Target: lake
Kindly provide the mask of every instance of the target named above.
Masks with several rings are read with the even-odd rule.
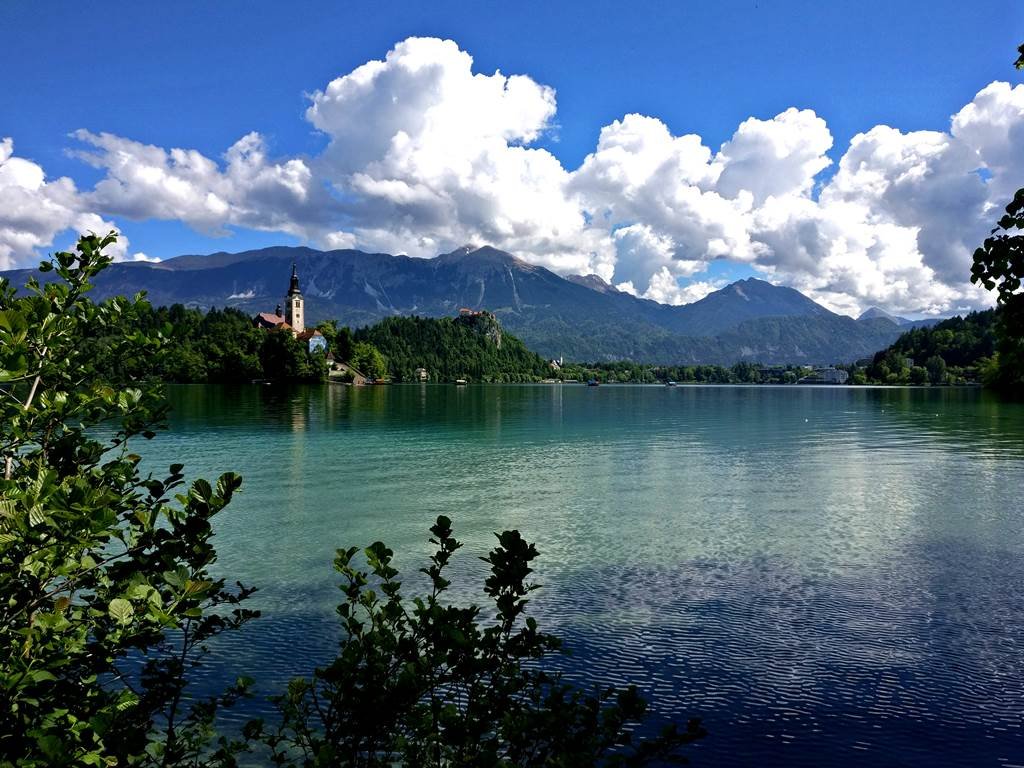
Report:
[[[541,550],[532,609],[544,628],[562,635],[574,654],[555,663],[582,684],[636,682],[651,700],[655,721],[700,716],[711,734],[690,752],[697,766],[817,766],[828,764],[887,766],[1022,766],[1024,755],[1024,405],[1003,403],[975,389],[715,386],[426,386],[365,387],[171,387],[171,429],[143,448],[152,467],[184,460],[190,478],[234,470],[244,476],[243,491],[218,520],[219,573],[261,587],[253,602],[265,616],[219,647],[211,679],[255,671],[265,692],[329,659],[338,638],[333,609],[340,595],[331,565],[334,548],[383,540],[394,549],[408,589],[428,553],[427,530],[439,513],[450,516],[463,547],[453,569],[462,599],[480,599],[463,581],[479,584],[494,531],[516,527]]]

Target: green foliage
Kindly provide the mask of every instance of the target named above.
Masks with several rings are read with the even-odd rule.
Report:
[[[979,380],[981,362],[992,357],[996,346],[997,313],[991,309],[945,320],[933,326],[913,328],[905,333],[888,348],[876,353],[865,371],[867,380],[873,383],[896,384],[929,382],[933,384],[960,383]],[[922,366],[926,373],[924,381],[919,381],[921,373],[913,373],[914,366]]]
[[[297,380],[314,381],[323,378],[324,364],[315,360],[307,345],[293,338],[289,340],[253,325],[251,317],[234,308],[212,309],[205,313],[179,304],[154,309],[143,301],[132,315],[122,319],[123,328],[107,329],[94,328],[84,329],[85,344],[110,381],[144,377],[175,383],[247,383],[255,379]],[[170,342],[149,357],[127,361],[119,357],[111,345],[121,332],[161,333]]]
[[[697,720],[682,731],[670,726],[657,739],[634,739],[633,730],[645,718],[646,706],[634,689],[606,689],[586,695],[541,669],[539,660],[560,648],[560,640],[539,630],[536,620],[526,614],[528,596],[539,587],[528,581],[537,550],[514,530],[497,534],[498,546],[483,560],[491,567],[484,590],[491,604],[488,613],[475,605],[461,607],[446,601],[448,562],[461,545],[452,535],[451,522],[441,515],[430,530],[436,550],[423,572],[429,580],[428,596],[405,600],[391,550],[378,541],[364,550],[368,571],[356,565],[357,548],[338,550],[335,567],[342,576],[344,600],[337,610],[345,632],[338,658],[308,679],[295,680],[278,702],[282,717],[278,726],[265,732],[276,765],[366,767],[402,764],[413,766],[632,766],[683,761],[678,750],[705,735]]]
[[[386,357],[391,376],[398,381],[413,381],[415,369],[421,367],[427,369],[433,381],[453,381],[459,377],[478,382],[515,382],[534,381],[552,374],[544,360],[526,348],[519,339],[504,333],[494,315],[483,313],[474,316],[451,318],[393,317],[355,332],[357,342],[369,342]]]
[[[339,329],[334,337],[334,346],[336,359],[347,364],[352,359],[354,343],[352,331],[346,326]]]
[[[626,361],[615,362],[579,364],[569,363],[562,366],[554,376],[563,380],[587,381],[592,379],[609,383],[638,383],[651,384],[668,382],[732,384],[739,383],[795,383],[808,372],[800,366],[779,366],[768,369],[755,363],[741,362],[729,367],[714,365],[670,366],[658,366]]]
[[[188,693],[190,673],[201,662],[206,643],[220,633],[240,627],[255,615],[240,605],[253,591],[240,585],[232,591],[208,573],[217,556],[211,542],[211,519],[229,503],[241,479],[225,473],[214,486],[201,479],[182,492],[182,465],[173,465],[164,479],[140,474],[140,458],[128,449],[133,440],[152,437],[166,410],[160,390],[132,378],[167,347],[167,338],[138,328],[149,309],[138,299],[117,298],[96,306],[85,297],[94,277],[111,261],[102,252],[116,237],[82,236],[75,251],[58,253],[40,268],[61,278],[44,286],[30,280],[27,295],[18,297],[6,281],[0,280],[0,627],[0,765],[200,765],[225,763],[240,745],[217,739],[212,728],[215,711],[246,692],[247,680],[212,701],[192,701]],[[121,388],[113,389],[97,361],[98,348],[106,361],[118,360]],[[83,340],[103,340],[100,348]]]
[[[504,331],[496,316],[485,312],[454,318],[391,317],[355,331],[328,320],[318,326],[328,340],[334,357],[375,379],[391,378],[395,382],[419,381],[414,372],[423,367],[435,383],[463,379],[476,382],[532,382],[550,378],[602,381],[612,383],[656,383],[670,381],[701,383],[794,383],[807,374],[800,366],[775,367],[767,374],[757,362],[743,361],[728,367],[717,365],[653,365],[628,360],[565,364],[556,368],[526,347],[520,339]],[[249,317],[237,309],[213,309],[206,313],[179,305],[154,309],[143,303],[128,322],[130,330],[165,333],[173,342],[159,354],[129,364],[110,350],[110,340],[97,333],[87,340],[93,355],[112,381],[144,376],[170,382],[246,383],[254,379],[316,381],[324,379],[325,365],[307,346],[283,334],[254,327]],[[796,343],[779,317],[758,321],[773,345]],[[717,339],[699,340],[710,349],[727,338],[728,334]],[[822,332],[814,344],[824,345],[830,333]],[[653,354],[654,347],[644,347],[643,357]],[[908,381],[909,370],[899,375]]]
[[[986,383],[1004,391],[1020,396],[1024,395],[1024,293],[1021,289],[1024,278],[1024,188],[1017,191],[989,236],[975,252],[971,278],[972,282],[981,284],[989,291],[995,290],[1000,311],[997,329],[997,351],[986,369]],[[1017,49],[1020,55],[1014,64],[1019,69],[1024,69],[1024,44]]]
[[[387,376],[388,370],[386,360],[377,347],[370,343],[363,341],[353,344],[350,362],[354,369],[373,379],[381,379]]]
[[[933,355],[927,359],[925,365],[928,375],[928,379],[930,383],[935,384],[945,383],[947,374],[947,366],[945,361],[940,355]]]
[[[275,380],[314,381],[323,377],[325,369],[323,362],[315,360],[308,350],[307,344],[296,338],[289,329],[278,328],[265,331],[259,355],[264,378]]]
[[[206,313],[179,304],[154,309],[143,302],[132,315],[123,319],[124,328],[107,329],[93,328],[84,329],[85,342],[99,366],[113,382],[129,378],[147,377],[172,382],[190,383],[203,382],[229,383],[247,381],[263,376],[259,355],[265,333],[253,326],[250,318],[236,309],[213,309]],[[158,353],[139,360],[126,361],[111,352],[111,341],[124,331],[151,334],[160,333],[169,341]]]
[[[971,281],[982,284],[987,290],[996,290],[999,309],[999,321],[997,327],[997,355],[994,369],[989,372],[989,383],[1005,391],[1024,394],[1024,293],[1021,289],[1024,278],[1024,187],[1005,208],[1005,214],[981,247],[975,251]]]
[[[909,377],[909,383],[916,385],[922,385],[928,382],[928,372],[923,366],[914,366],[910,368]]]

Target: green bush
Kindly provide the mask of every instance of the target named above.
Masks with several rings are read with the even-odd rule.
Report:
[[[646,707],[634,688],[599,690],[587,695],[545,671],[539,661],[562,646],[558,638],[540,631],[535,619],[526,615],[527,598],[537,587],[528,580],[537,550],[514,530],[498,534],[498,546],[483,559],[490,567],[484,590],[491,603],[489,612],[475,605],[459,606],[447,601],[446,567],[461,544],[452,536],[451,521],[441,515],[430,530],[436,550],[425,569],[429,590],[426,596],[406,600],[391,550],[378,541],[363,551],[368,571],[356,566],[357,548],[338,550],[335,566],[343,578],[344,601],[338,609],[344,636],[338,658],[308,679],[294,680],[278,702],[282,718],[274,729],[250,726],[270,743],[275,765],[368,768],[380,766],[634,766],[685,762],[679,749],[705,735],[695,719],[682,732],[670,725],[655,739],[634,739],[633,732],[645,717]]]
[[[207,570],[216,561],[210,519],[229,503],[241,479],[225,473],[214,486],[199,479],[181,494],[182,465],[173,465],[165,478],[142,475],[130,444],[151,436],[166,412],[163,397],[155,387],[121,380],[116,389],[97,373],[93,351],[81,341],[88,336],[105,336],[108,351],[130,370],[164,346],[160,335],[125,331],[126,321],[142,306],[139,300],[115,299],[98,306],[85,299],[92,278],[111,261],[101,252],[115,237],[81,237],[74,253],[60,252],[41,267],[61,279],[42,286],[31,280],[26,296],[17,297],[12,287],[0,279],[0,746],[0,764],[23,766],[88,765],[198,765],[224,761],[237,746],[216,737],[211,725],[218,706],[232,703],[247,688],[247,680],[211,701],[190,701],[187,691],[191,674],[203,657],[205,644],[223,631],[237,629],[256,615],[240,606],[253,590],[240,586],[230,591]]]

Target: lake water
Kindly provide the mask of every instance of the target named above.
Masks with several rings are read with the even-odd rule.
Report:
[[[154,466],[185,460],[190,478],[234,470],[244,476],[243,492],[218,519],[219,571],[262,588],[253,602],[265,616],[220,647],[211,676],[257,671],[264,692],[328,659],[336,646],[334,548],[383,540],[394,549],[409,586],[428,552],[427,529],[438,514],[449,515],[464,546],[454,565],[456,583],[479,578],[494,531],[516,527],[541,550],[533,611],[545,629],[562,634],[574,655],[556,663],[583,684],[636,682],[649,697],[656,720],[700,716],[711,734],[690,753],[697,766],[1023,766],[1024,748],[1024,406],[997,402],[978,390],[814,387],[601,387],[561,386],[471,386],[171,388],[172,428],[144,448]]]

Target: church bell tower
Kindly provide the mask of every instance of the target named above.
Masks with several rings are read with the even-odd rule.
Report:
[[[286,298],[285,315],[286,320],[296,334],[301,333],[304,329],[304,309],[303,298],[300,289],[295,263],[293,261],[290,283]]]

